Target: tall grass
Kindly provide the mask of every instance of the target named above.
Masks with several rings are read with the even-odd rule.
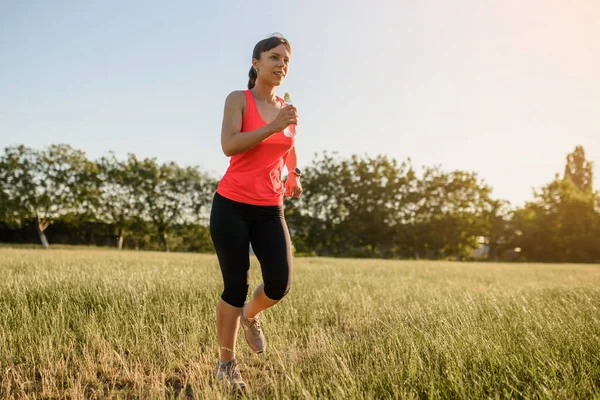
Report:
[[[296,260],[292,290],[280,304],[262,314],[268,343],[267,353],[252,355],[241,335],[237,352],[242,374],[248,385],[247,398],[324,398],[347,399],[426,398],[600,398],[600,265],[493,264],[302,258]],[[36,250],[0,248],[0,398],[230,398],[230,393],[210,378],[217,355],[214,309],[222,287],[220,272],[215,256],[84,250]],[[252,284],[260,283],[260,266],[252,258]]]

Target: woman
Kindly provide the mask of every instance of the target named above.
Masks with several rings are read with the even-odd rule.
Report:
[[[291,52],[290,44],[283,37],[273,36],[257,43],[254,49],[247,90],[233,92],[228,95],[225,103],[221,137],[222,148],[226,156],[231,157],[230,164],[214,195],[210,221],[210,230],[224,280],[224,289],[217,305],[217,330],[220,354],[214,373],[215,378],[225,381],[237,388],[246,388],[236,363],[235,350],[238,327],[242,325],[247,343],[256,354],[266,349],[266,342],[259,320],[259,313],[277,303],[288,293],[292,278],[292,259],[290,238],[283,211],[283,195],[299,198],[302,193],[294,137],[288,137],[283,132],[289,125],[298,123],[296,109],[275,95],[275,91],[287,75]],[[249,247],[250,243],[261,266],[263,281],[254,291],[250,301],[245,303],[249,286]],[[284,186],[281,178],[283,166],[287,166],[288,176]]]

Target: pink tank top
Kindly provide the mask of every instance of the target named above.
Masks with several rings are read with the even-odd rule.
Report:
[[[283,204],[283,198],[285,190],[281,177],[283,168],[289,154],[295,143],[294,137],[286,137],[281,130],[245,152],[230,157],[230,164],[225,174],[218,184],[217,193],[231,200],[254,205],[269,206]],[[245,90],[246,102],[246,111],[242,121],[242,126],[240,134],[258,129],[266,124],[260,115],[253,96],[250,90]],[[283,104],[283,99],[278,98]]]

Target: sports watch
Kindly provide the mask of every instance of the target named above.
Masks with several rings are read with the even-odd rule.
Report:
[[[302,175],[301,172],[302,171],[298,168],[294,168],[294,170],[290,172],[292,173],[299,177]]]

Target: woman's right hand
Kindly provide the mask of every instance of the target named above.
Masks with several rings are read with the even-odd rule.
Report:
[[[297,125],[298,123],[298,117],[296,108],[292,105],[288,105],[281,109],[274,121],[269,124],[276,133],[282,131],[290,125],[292,124]]]

